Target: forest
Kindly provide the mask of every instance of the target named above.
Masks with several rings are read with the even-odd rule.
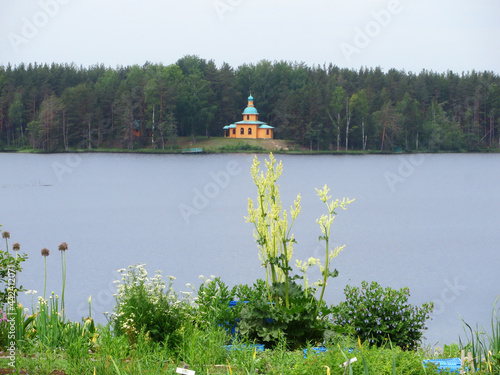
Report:
[[[0,150],[21,150],[60,151],[114,148],[132,149],[147,148],[164,149],[176,144],[178,137],[191,137],[194,144],[197,136],[224,137],[223,126],[239,121],[251,91],[260,119],[275,127],[275,138],[291,140],[310,150],[373,150],[387,152],[396,150],[437,152],[442,151],[474,151],[500,148],[500,77],[492,72],[436,72],[423,70],[419,74],[391,69],[385,72],[380,67],[355,70],[329,65],[308,66],[302,63],[281,61],[263,61],[234,68],[225,63],[220,66],[197,56],[186,55],[170,66],[150,63],[112,68],[99,65],[84,67],[73,64],[25,64],[0,66]]]

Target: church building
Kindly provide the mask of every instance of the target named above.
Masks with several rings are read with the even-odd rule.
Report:
[[[273,135],[274,127],[258,120],[259,113],[254,106],[252,94],[248,98],[248,105],[242,114],[243,116],[243,120],[223,127],[224,131],[224,137],[233,138],[243,138],[264,139],[262,138],[272,139]]]

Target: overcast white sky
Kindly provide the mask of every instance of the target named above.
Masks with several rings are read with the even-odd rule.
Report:
[[[188,53],[208,60],[213,59],[219,67],[225,61],[235,68],[244,63],[255,63],[263,59],[297,61],[311,65],[329,63],[348,68],[370,67],[393,68],[417,73],[424,69],[442,72],[452,70],[459,73],[472,70],[500,72],[500,0],[308,0],[109,0],[0,0],[0,65],[35,62],[44,63],[73,63],[86,66],[102,63],[108,66],[143,64],[147,61],[169,65]]]

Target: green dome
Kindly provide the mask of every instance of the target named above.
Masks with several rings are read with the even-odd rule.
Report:
[[[248,107],[244,110],[243,114],[258,114],[258,112],[256,108],[254,107]]]

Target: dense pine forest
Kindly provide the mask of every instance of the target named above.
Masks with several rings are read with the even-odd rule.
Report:
[[[172,65],[150,64],[111,68],[100,65],[81,67],[71,64],[0,66],[0,149],[33,149],[47,151],[82,149],[117,148],[131,149],[149,147],[160,149],[175,144],[177,137],[191,136],[195,144],[197,136],[224,136],[222,127],[240,120],[251,91],[261,119],[275,127],[275,138],[291,140],[312,150],[345,150],[470,151],[499,148],[500,77],[492,72],[441,73],[424,70],[418,74],[391,69],[385,72],[380,68],[344,69],[331,64],[311,67],[299,63],[262,61],[256,64],[245,64],[235,68],[225,64],[219,67],[213,62],[194,56],[184,56]]]

